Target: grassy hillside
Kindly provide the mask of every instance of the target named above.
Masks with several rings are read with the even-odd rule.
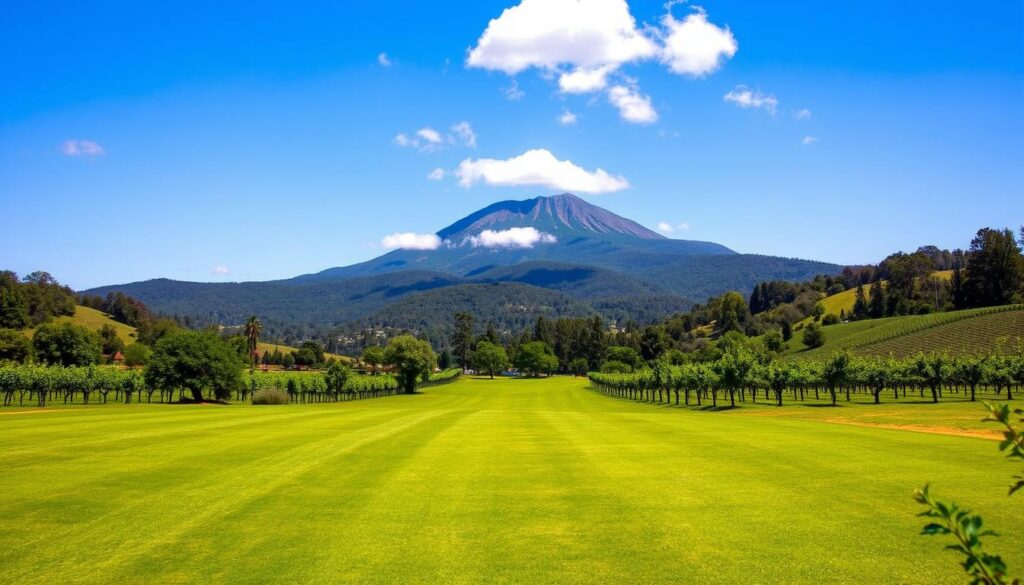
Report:
[[[50,409],[45,415],[5,411],[0,429],[0,469],[5,470],[0,553],[6,583],[575,583],[964,583],[957,556],[941,550],[950,539],[918,536],[924,522],[911,490],[930,481],[938,498],[967,500],[1001,536],[986,539],[986,548],[1002,555],[1012,569],[1024,567],[1024,517],[1006,493],[1014,467],[1002,465],[996,440],[905,430],[912,423],[955,428],[955,420],[983,418],[980,404],[843,404],[835,408],[742,407],[724,414],[662,407],[609,398],[588,390],[585,378],[465,380],[417,394],[346,403],[276,406],[115,405]]]
[[[826,296],[820,300],[825,309],[825,313],[839,315],[844,311],[848,314],[852,313],[856,299],[856,288],[852,288],[833,295]],[[951,277],[953,271],[938,271],[932,274],[934,277],[948,281]],[[864,286],[865,297],[869,299],[869,286]],[[806,325],[813,319],[809,317],[801,322]],[[882,281],[883,288],[886,285],[886,281]]]
[[[261,356],[265,352],[273,353],[277,350],[284,354],[286,354],[297,350],[297,348],[284,345],[262,342],[258,342],[258,351]],[[342,355],[325,352],[325,357],[329,359],[332,358],[342,362],[353,361],[350,357]]]
[[[115,321],[108,315],[98,310],[83,306],[77,304],[74,316],[64,316],[54,319],[54,323],[61,323],[68,322],[85,327],[94,331],[98,330],[105,325],[109,325],[115,328],[119,336],[126,345],[134,342],[136,338],[136,331],[134,327]],[[31,337],[35,329],[27,329],[24,334]]]
[[[1018,326],[1024,316],[1024,305],[1005,306],[949,312],[858,321],[823,327],[826,340],[824,347],[808,350],[801,343],[802,332],[795,332],[786,354],[797,359],[821,359],[840,349],[856,350],[857,352],[905,355],[919,351],[955,351],[959,348],[969,348],[973,351],[985,351],[997,348],[1002,334],[1024,338],[1024,329]],[[975,324],[970,322],[976,319],[983,319]]]

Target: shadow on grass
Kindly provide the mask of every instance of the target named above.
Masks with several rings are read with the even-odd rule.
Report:
[[[708,412],[713,412],[733,410],[742,408],[741,406],[721,405],[716,406],[710,405],[706,405],[695,408],[698,410]]]

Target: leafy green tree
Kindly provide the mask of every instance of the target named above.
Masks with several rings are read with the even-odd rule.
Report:
[[[820,321],[825,314],[826,310],[824,304],[820,302],[818,302],[814,305],[812,314],[814,321]]]
[[[784,342],[788,342],[793,336],[793,331],[791,322],[788,320],[782,320],[781,330],[782,338]]]
[[[526,372],[534,376],[538,376],[542,373],[550,373],[558,367],[558,361],[551,347],[547,344],[541,341],[532,341],[521,346],[517,354],[515,365],[520,371]]]
[[[383,365],[385,361],[385,349],[380,346],[372,346],[365,348],[361,356],[361,361],[369,366],[373,374],[377,373],[381,365]]]
[[[1014,301],[1014,297],[1020,293],[1024,277],[1024,258],[1011,230],[1000,230],[984,228],[977,232],[966,255],[965,286],[968,304],[975,307],[979,307],[1008,304]]]
[[[766,350],[772,353],[778,354],[783,352],[787,347],[781,331],[773,328],[768,330],[763,337],[763,342]]]
[[[457,363],[463,370],[469,369],[472,363],[473,323],[474,319],[472,314],[464,312],[458,312],[454,314],[455,324],[455,331],[452,338],[452,346],[454,355]]]
[[[847,352],[839,352],[834,355],[826,362],[822,371],[822,377],[830,393],[832,405],[836,404],[836,394],[837,390],[848,383],[851,373],[851,355]],[[849,399],[849,393],[846,398]]]
[[[60,324],[45,324],[38,327],[35,331],[32,342],[36,358],[40,362],[56,365],[71,366],[84,366],[98,363],[101,356],[101,342],[99,334],[84,327],[68,323]]]
[[[870,297],[868,311],[869,318],[880,318],[884,316],[886,312],[886,303],[884,290],[880,279],[871,283],[870,292]]]
[[[487,341],[480,341],[477,346],[473,356],[474,364],[476,368],[479,372],[487,372],[492,380],[495,374],[504,370],[508,365],[509,361],[506,353],[503,347],[497,344]]]
[[[656,326],[645,327],[640,339],[640,353],[644,360],[649,361],[655,360],[663,354],[669,347],[671,340],[663,328]]]
[[[253,315],[247,319],[243,330],[243,334],[246,339],[247,345],[247,353],[249,357],[251,366],[255,366],[258,346],[263,329],[262,323],[257,316]]]
[[[281,359],[281,363],[284,368],[289,369],[293,368],[296,364],[296,352],[290,352],[283,355]]]
[[[576,358],[570,362],[569,369],[573,374],[575,376],[585,376],[589,368],[589,364],[587,358]]]
[[[32,352],[32,344],[28,337],[20,332],[13,329],[4,328],[0,328],[0,362],[9,361],[17,363],[25,362]]]
[[[315,367],[325,363],[325,354],[323,346],[319,343],[315,341],[305,341],[300,345],[299,350],[307,350],[312,357],[312,363],[306,365],[309,365]]]
[[[612,346],[607,349],[606,356],[608,360],[622,363],[628,366],[630,371],[641,366],[643,361],[641,357],[637,351],[630,347],[620,346]]]
[[[182,329],[174,320],[164,318],[148,321],[143,321],[137,329],[137,340],[151,347],[155,347],[156,343],[165,336],[181,331]]]
[[[16,273],[9,271],[0,271],[0,328],[21,329],[29,326],[30,320],[28,301],[21,287]]]
[[[395,368],[395,374],[405,393],[410,394],[414,393],[417,383],[422,380],[426,380],[435,366],[437,358],[429,343],[409,335],[402,335],[391,339],[385,351],[385,362]]]
[[[101,341],[101,350],[104,355],[112,355],[125,349],[125,345],[123,341],[118,335],[117,331],[111,324],[104,324],[98,331]]]
[[[132,367],[144,366],[148,364],[153,352],[150,346],[137,342],[126,347],[123,353],[125,361],[125,365]]]
[[[852,311],[852,320],[859,320],[868,318],[869,308],[863,285],[864,284],[858,284],[855,295],[855,302]]]
[[[825,342],[825,337],[824,332],[818,323],[810,323],[805,327],[802,338],[802,343],[807,347],[811,349],[823,346]]]
[[[347,366],[337,362],[332,362],[328,367],[324,375],[326,385],[329,391],[336,395],[344,390],[345,385],[352,373],[351,369]]]
[[[739,292],[731,291],[722,296],[720,303],[718,318],[718,327],[721,332],[736,331],[741,332],[745,332],[747,324],[751,321],[750,309],[747,302]]]
[[[146,383],[153,387],[168,389],[184,389],[190,391],[196,402],[202,402],[204,392],[210,392],[218,401],[230,398],[232,392],[242,387],[242,371],[246,364],[232,346],[214,333],[183,331],[165,337],[158,342],[145,371]]]
[[[602,366],[600,372],[607,374],[624,374],[633,372],[634,368],[628,364],[617,360],[607,360]]]

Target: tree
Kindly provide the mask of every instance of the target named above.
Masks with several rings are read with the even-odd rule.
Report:
[[[718,327],[721,332],[736,331],[741,332],[745,332],[747,323],[751,320],[750,310],[747,302],[739,292],[731,291],[722,296],[720,303],[718,318]]]
[[[588,370],[589,365],[587,359],[583,358],[576,358],[570,362],[569,366],[569,370],[573,373],[574,376],[585,376]]]
[[[351,374],[351,369],[347,366],[337,362],[332,362],[328,367],[324,375],[326,387],[331,392],[335,394],[342,392]]]
[[[836,390],[846,384],[850,375],[851,361],[851,357],[849,353],[845,352],[839,352],[831,357],[826,363],[822,371],[822,376],[826,385],[829,389],[832,405],[836,404]],[[847,393],[847,399],[849,399],[849,393]]]
[[[377,373],[379,367],[385,362],[385,351],[383,347],[377,346],[370,346],[364,350],[361,356],[361,360],[366,364],[370,366],[373,374]]]
[[[858,284],[855,295],[855,301],[852,312],[852,320],[860,320],[868,317],[869,309],[863,285],[862,284]]]
[[[44,363],[67,366],[81,366],[94,364],[99,362],[101,355],[101,343],[100,336],[95,332],[84,327],[68,323],[60,324],[44,324],[37,328],[33,336],[33,346],[37,360]]]
[[[789,320],[783,320],[781,327],[781,332],[783,341],[787,342],[792,339],[793,333],[792,325]]]
[[[644,360],[649,361],[656,360],[668,347],[670,343],[670,339],[662,327],[652,326],[644,329],[640,339],[640,353]]]
[[[103,325],[98,331],[101,341],[101,350],[104,355],[112,355],[125,349],[125,345],[123,341],[118,335],[117,331],[113,326],[108,323]]]
[[[475,367],[480,372],[488,372],[492,380],[495,374],[504,370],[508,364],[508,357],[503,347],[494,343],[487,341],[481,341],[477,345],[473,358]]]
[[[258,346],[263,329],[262,323],[254,314],[247,319],[244,328],[243,333],[247,343],[247,348],[251,366],[255,365]]]
[[[325,356],[323,346],[315,341],[305,341],[300,345],[299,349],[300,353],[304,350],[308,352],[308,355],[312,357],[311,363],[305,364],[310,366],[315,367],[325,363]]]
[[[812,315],[815,322],[820,321],[825,314],[826,310],[824,304],[820,302],[816,302],[814,306]]]
[[[542,373],[549,373],[558,367],[558,361],[551,347],[547,344],[541,341],[533,341],[524,344],[520,347],[516,357],[515,365],[521,371],[526,372],[534,376],[538,376]]]
[[[281,359],[281,364],[285,369],[289,369],[293,368],[296,364],[296,356],[295,352],[290,352],[283,355]]]
[[[124,353],[125,365],[131,367],[144,366],[148,364],[153,352],[150,346],[137,342],[126,347]]]
[[[984,228],[978,231],[967,252],[964,284],[968,306],[979,307],[1008,304],[1014,301],[1014,296],[1021,292],[1021,287],[1024,282],[1024,258],[1011,230],[1000,230]]]
[[[778,329],[770,329],[764,335],[763,340],[765,348],[770,352],[778,354],[783,352],[787,347],[782,332]]]
[[[391,339],[385,351],[385,363],[393,366],[400,385],[408,395],[414,393],[418,382],[427,378],[436,364],[436,356],[429,343],[409,335],[402,335]]]
[[[820,325],[816,323],[810,323],[804,330],[802,342],[805,346],[811,349],[823,346],[825,342],[825,338],[824,333]]]
[[[30,319],[28,302],[18,280],[16,273],[9,271],[1,271],[0,276],[0,328],[21,329],[30,325]]]
[[[24,362],[32,352],[32,345],[30,339],[18,331],[12,329],[4,328],[0,330],[0,362],[9,361],[20,363]]]
[[[625,364],[629,367],[630,371],[639,367],[642,363],[642,359],[636,350],[630,347],[616,346],[608,347],[607,354],[608,361],[614,361]]]
[[[868,313],[871,318],[879,318],[885,315],[886,309],[885,296],[881,281],[877,280],[871,284],[870,291],[870,296]]]
[[[473,315],[465,312],[458,312],[454,314],[455,324],[455,331],[452,338],[452,346],[454,355],[457,363],[463,370],[467,370],[471,364],[471,359],[473,336]]]
[[[163,338],[157,344],[145,372],[145,378],[148,385],[169,390],[183,389],[190,391],[195,402],[202,402],[204,392],[210,392],[217,400],[227,400],[231,393],[242,386],[241,372],[246,364],[230,344],[212,332],[201,332],[183,331]]]

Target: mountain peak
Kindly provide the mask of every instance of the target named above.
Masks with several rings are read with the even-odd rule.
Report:
[[[624,236],[649,240],[664,240],[663,236],[631,220],[624,218],[584,200],[571,193],[522,200],[510,200],[498,202],[479,210],[439,231],[437,235],[443,239],[457,240],[463,237],[477,234],[484,230],[499,230],[517,227],[532,227],[559,237],[591,235],[595,237]]]

